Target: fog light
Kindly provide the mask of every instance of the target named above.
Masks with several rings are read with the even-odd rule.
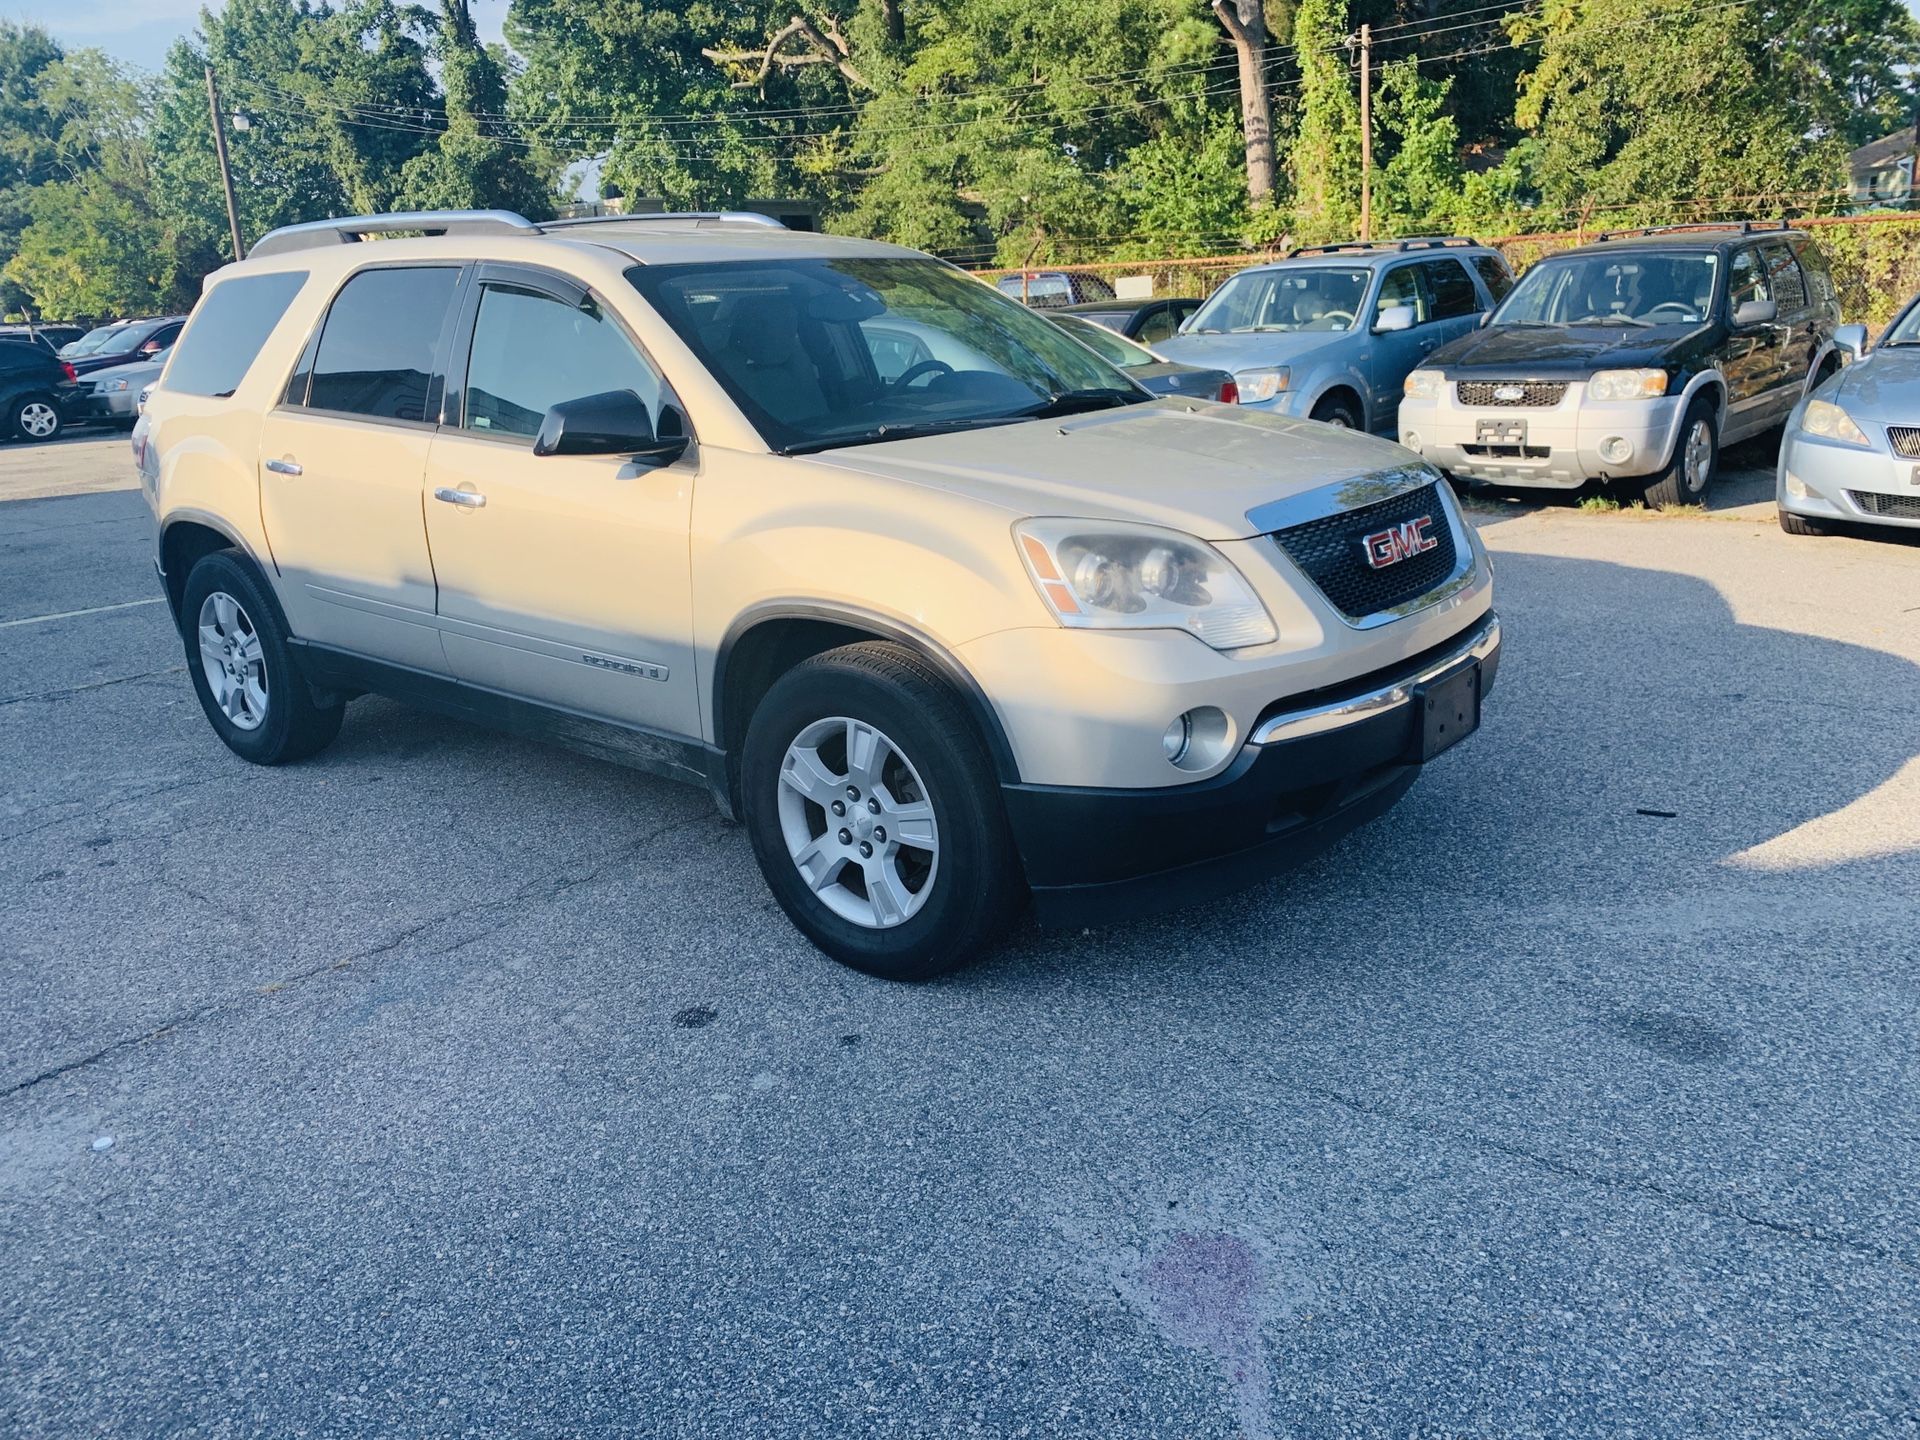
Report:
[[[1423,439],[1417,432],[1409,431],[1402,435],[1401,442],[1403,446],[1417,454],[1423,453]]]
[[[1633,446],[1625,437],[1613,436],[1604,440],[1599,447],[1599,452],[1603,460],[1610,464],[1624,463],[1632,456]]]
[[[1168,726],[1163,735],[1163,749],[1169,762],[1177,766],[1186,755],[1191,743],[1192,733],[1191,711],[1177,717]]]
[[[1233,736],[1232,723],[1224,712],[1213,706],[1201,706],[1186,712],[1170,723],[1163,735],[1163,750],[1170,763],[1185,771],[1200,772],[1212,769],[1228,756]]]
[[[1784,487],[1786,493],[1790,498],[1801,499],[1810,498],[1810,491],[1804,482],[1793,471],[1787,470],[1785,477]]]

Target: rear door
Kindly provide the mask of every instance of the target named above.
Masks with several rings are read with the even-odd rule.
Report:
[[[462,266],[374,265],[354,273],[339,290],[297,366],[280,405],[266,415],[261,438],[260,507],[292,629],[306,639],[430,672],[447,669],[435,615],[435,582],[422,511],[422,486],[440,404],[440,372],[451,333]]]
[[[1773,419],[1782,421],[1797,402],[1811,370],[1820,339],[1816,324],[1816,311],[1807,279],[1790,245],[1783,239],[1764,242],[1759,249],[1768,269],[1773,297],[1779,308],[1777,323],[1780,329],[1780,366],[1769,412]]]
[[[453,674],[471,683],[593,715],[692,737],[700,733],[692,649],[689,521],[697,460],[693,449],[670,466],[638,463],[622,456],[534,456],[532,441],[553,404],[613,390],[630,390],[645,403],[659,434],[685,423],[677,403],[618,317],[573,280],[535,268],[489,264],[478,267],[458,320],[442,429],[430,446],[425,505],[443,641]]]

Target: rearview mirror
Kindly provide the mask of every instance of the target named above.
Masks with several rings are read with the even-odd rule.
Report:
[[[1771,300],[1756,300],[1743,301],[1735,310],[1733,322],[1738,329],[1770,324],[1778,317],[1778,304]]]
[[[1395,305],[1379,311],[1373,329],[1374,333],[1402,332],[1414,327],[1416,317],[1413,307],[1405,305]]]
[[[689,443],[676,411],[668,405],[662,408],[661,429],[657,434],[647,406],[633,391],[625,390],[604,392],[556,404],[546,412],[534,442],[535,456],[568,455],[625,455],[662,464],[671,463],[685,451]]]
[[[1866,326],[1858,324],[1839,326],[1834,332],[1833,341],[1835,348],[1847,355],[1850,360],[1858,360],[1864,356],[1869,346],[1869,333]]]

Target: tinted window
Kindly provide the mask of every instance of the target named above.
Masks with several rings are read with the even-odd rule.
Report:
[[[487,285],[482,294],[468,368],[463,426],[481,433],[535,436],[547,410],[556,403],[610,391],[629,390],[643,400],[658,423],[660,383],[618,326],[590,305],[585,309],[518,287]]]
[[[1470,276],[1457,259],[1426,261],[1421,266],[1432,303],[1431,319],[1445,319],[1473,315],[1480,307],[1477,290]]]
[[[451,267],[373,269],[356,274],[336,297],[327,316],[313,367],[308,403],[312,408],[409,421],[425,421],[427,394],[441,336],[459,274]]]
[[[1174,335],[1177,329],[1177,319],[1171,308],[1162,308],[1149,315],[1141,324],[1135,337],[1143,344],[1151,345]]]
[[[1476,257],[1474,263],[1491,297],[1496,303],[1512,289],[1514,282],[1504,262],[1495,256],[1485,255]]]
[[[1830,271],[1823,254],[1817,245],[1800,238],[1793,246],[1803,270],[1811,297],[1817,303],[1830,306],[1837,298]]]
[[[195,310],[164,385],[168,391],[207,396],[229,395],[238,388],[258,353],[307,279],[307,271],[237,277],[213,285]]]
[[[1783,310],[1797,310],[1805,307],[1807,300],[1807,289],[1799,266],[1788,246],[1781,241],[1762,246],[1762,254],[1767,263],[1775,298]]]

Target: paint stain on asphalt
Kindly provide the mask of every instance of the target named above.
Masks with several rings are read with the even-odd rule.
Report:
[[[1260,1301],[1264,1288],[1258,1256],[1247,1240],[1229,1234],[1181,1232],[1172,1235],[1141,1271],[1141,1289],[1155,1324],[1175,1343],[1207,1353],[1216,1361],[1233,1397],[1243,1433],[1251,1438],[1271,1435],[1268,1416],[1269,1362],[1261,1330]]]
[[[1613,1018],[1613,1028],[1624,1038],[1666,1059],[1689,1065],[1713,1064],[1724,1061],[1734,1049],[1732,1038],[1724,1032],[1694,1017],[1667,1011],[1628,1011]]]
[[[703,1027],[713,1022],[719,1016],[716,1010],[702,1006],[692,1006],[681,1009],[672,1016],[672,1023],[678,1028],[695,1029]]]

